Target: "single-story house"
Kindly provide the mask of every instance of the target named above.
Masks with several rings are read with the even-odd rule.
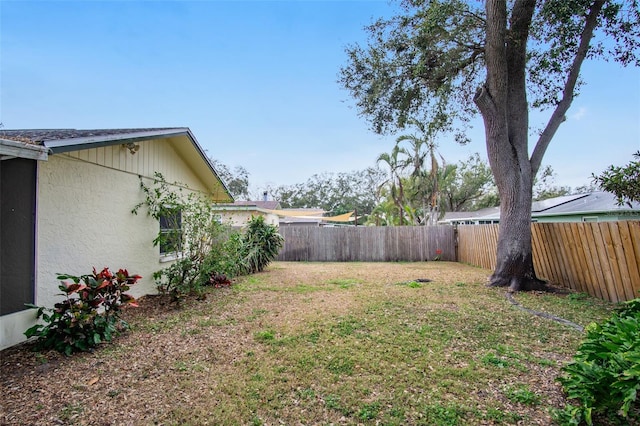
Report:
[[[83,275],[106,267],[116,271],[121,267],[144,278],[129,291],[135,297],[155,293],[156,289],[152,274],[176,258],[169,253],[161,253],[161,248],[152,244],[160,229],[159,222],[145,214],[132,215],[132,209],[146,198],[140,187],[140,179],[151,185],[155,172],[160,172],[168,182],[178,182],[183,190],[200,192],[217,202],[233,202],[232,197],[189,128],[147,128],[143,129],[76,130],[0,130],[0,349],[16,344],[25,339],[23,332],[35,323],[36,313],[34,309],[25,309],[25,303],[51,307],[60,300],[57,274]]]
[[[593,222],[627,220],[640,220],[640,203],[635,202],[630,205],[618,205],[615,195],[607,192],[598,191],[589,193],[561,196],[532,203],[532,222]],[[498,206],[471,212],[447,212],[439,224],[481,224],[500,223],[500,210]]]
[[[259,216],[264,217],[266,223],[271,225],[278,226],[280,217],[272,211],[280,209],[280,202],[271,200],[265,200],[261,201],[236,201],[231,204],[217,204],[214,209],[219,213],[221,221],[234,227],[243,227],[252,217]]]

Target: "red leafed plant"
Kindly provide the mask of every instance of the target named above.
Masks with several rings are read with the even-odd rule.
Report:
[[[210,277],[208,284],[214,287],[215,288],[219,288],[230,287],[232,283],[229,279],[225,274],[221,274],[213,273]]]
[[[55,349],[68,355],[74,352],[90,350],[103,341],[110,341],[117,332],[128,328],[128,324],[120,318],[120,308],[124,305],[137,306],[135,299],[125,292],[142,277],[138,275],[130,275],[126,269],[120,269],[115,274],[105,267],[99,273],[94,266],[92,274],[78,276],[59,274],[57,278],[62,281],[58,287],[66,299],[50,308],[27,304],[28,307],[38,309],[37,317],[42,319],[45,324],[37,324],[25,331],[26,337],[38,337],[36,349]]]
[[[436,261],[440,260],[441,259],[442,251],[441,249],[436,249],[436,255],[433,260]]]

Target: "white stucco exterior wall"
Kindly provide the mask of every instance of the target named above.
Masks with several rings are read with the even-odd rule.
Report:
[[[144,199],[139,187],[139,178],[135,175],[60,156],[52,156],[48,162],[40,164],[38,201],[37,208],[37,271],[36,304],[50,306],[60,298],[54,296],[59,293],[56,273],[79,275],[90,273],[94,266],[99,270],[106,266],[114,270],[125,268],[132,273],[142,275],[143,279],[130,290],[136,296],[153,293],[155,289],[151,275],[156,270],[160,269],[158,248],[152,246],[152,241],[158,231],[158,223],[143,212],[133,216],[131,209]]]
[[[152,180],[154,170],[162,173],[169,182],[177,181],[197,190],[204,190],[205,186],[190,170],[184,161],[176,154],[167,140],[141,142],[141,149],[133,156],[118,145],[49,156],[48,161],[38,162],[38,185],[36,207],[36,275],[35,305],[51,307],[61,299],[56,278],[58,273],[81,275],[90,273],[94,266],[99,270],[107,266],[114,272],[121,268],[143,277],[129,292],[135,297],[157,292],[152,273],[169,265],[160,261],[159,248],[152,243],[159,230],[158,222],[147,215],[144,206],[136,216],[130,212],[134,206],[145,199],[140,187],[139,174]],[[29,309],[0,317],[0,349],[25,341],[24,331],[35,323],[35,310]]]
[[[226,209],[217,211],[220,216],[222,222],[234,227],[242,227],[246,225],[253,216],[263,216],[266,224],[277,226],[279,225],[279,216],[265,211],[261,209],[240,209],[236,210],[230,209]]]

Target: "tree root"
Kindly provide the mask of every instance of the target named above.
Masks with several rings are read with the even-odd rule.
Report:
[[[573,328],[581,332],[585,331],[583,326],[572,322],[568,320],[550,314],[529,309],[524,307],[515,300],[511,292],[506,292],[505,295],[506,299],[513,305],[519,309],[529,313],[533,315],[552,320],[562,324]]]

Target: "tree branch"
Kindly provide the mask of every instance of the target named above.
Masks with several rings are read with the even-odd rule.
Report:
[[[483,117],[489,117],[497,115],[497,110],[494,102],[485,86],[483,85],[478,88],[474,97],[474,102],[480,111]]]
[[[598,22],[598,17],[605,3],[605,0],[596,0],[592,5],[586,18],[584,29],[580,37],[580,43],[573,62],[569,70],[563,91],[563,97],[552,114],[547,125],[538,140],[531,156],[531,162],[532,172],[534,177],[538,170],[545,152],[548,146],[562,122],[566,120],[565,115],[572,103],[574,96],[574,91],[580,72],[581,66],[587,55],[592,37]]]

